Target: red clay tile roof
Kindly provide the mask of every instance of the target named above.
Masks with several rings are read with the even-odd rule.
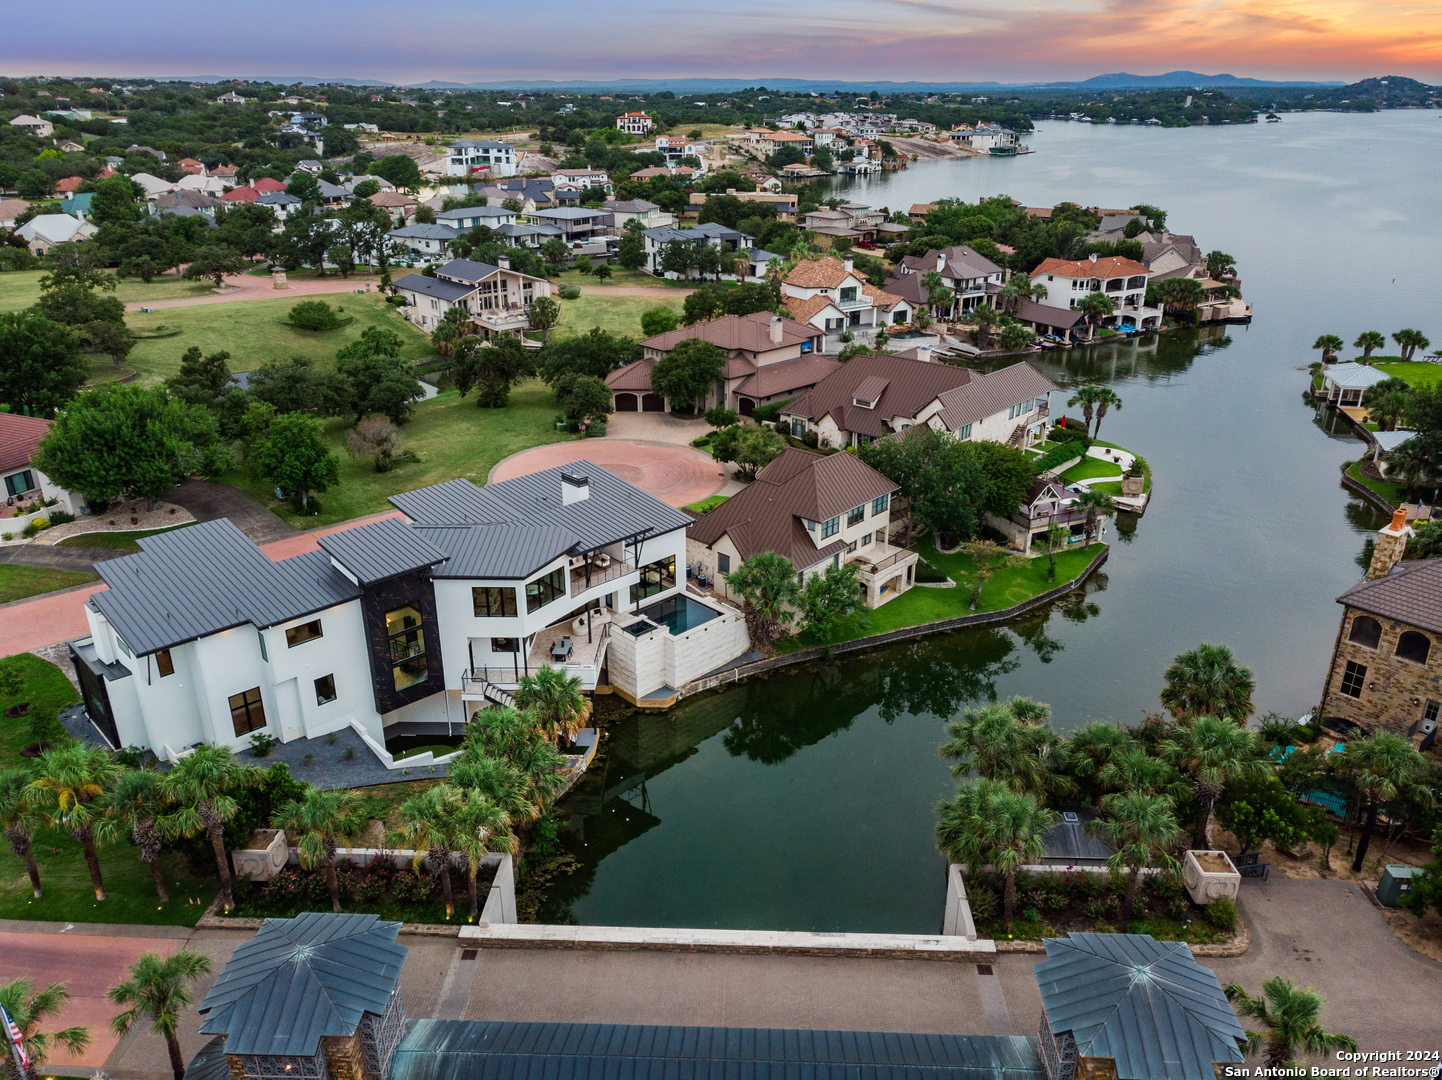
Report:
[[[264,177],[257,180],[252,181],[251,185],[262,193],[276,191],[282,191],[286,190],[286,184],[280,181],[268,177]]]
[[[1436,633],[1442,633],[1442,558],[1402,562],[1387,576],[1357,584],[1336,598],[1338,603]]]
[[[85,181],[83,177],[77,176],[70,176],[57,181],[54,189],[59,193],[65,194],[77,192]]]
[[[731,315],[667,332],[641,341],[643,348],[667,353],[682,341],[700,337],[726,350],[742,350],[755,353],[763,353],[779,348],[793,346],[820,336],[820,330],[788,319],[782,319],[782,341],[779,346],[771,340],[770,333],[772,314],[767,311],[744,316]]]
[[[20,415],[5,413],[0,415],[0,471],[24,467],[31,460],[42,437],[49,431],[52,421]]]
[[[251,186],[243,186],[234,188],[220,196],[221,201],[232,203],[248,203],[253,202],[263,193]]]
[[[841,260],[831,257],[827,257],[815,260],[804,260],[796,264],[784,279],[785,283],[804,288],[830,288],[839,287],[847,276],[861,278],[853,271],[849,276]]]
[[[803,298],[788,297],[785,301],[786,307],[796,321],[809,324],[817,314],[829,307],[835,308],[838,315],[843,314],[830,297],[819,294],[811,297]]]
[[[605,381],[612,391],[636,391],[649,392],[651,388],[650,374],[655,364],[654,360],[643,359],[615,370],[606,376]]]
[[[1149,274],[1148,268],[1137,262],[1120,256],[1110,256],[1089,260],[1070,261],[1052,258],[1046,259],[1031,272],[1032,279],[1042,274],[1051,274],[1073,278],[1101,278]]]

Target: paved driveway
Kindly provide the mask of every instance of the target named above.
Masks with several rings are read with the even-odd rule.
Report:
[[[674,507],[685,506],[710,496],[722,488],[725,478],[722,468],[707,454],[692,447],[663,442],[603,438],[578,440],[536,447],[504,458],[492,470],[487,482],[497,482],[583,460],[591,460]]]
[[[296,536],[300,533],[240,488],[229,485],[199,480],[188,480],[167,494],[167,500],[186,509],[199,521],[208,521],[228,517],[251,539],[259,545]]]

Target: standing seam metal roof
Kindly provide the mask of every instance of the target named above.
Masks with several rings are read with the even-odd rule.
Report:
[[[318,541],[320,547],[354,575],[363,584],[370,584],[444,562],[448,556],[394,518],[386,518],[366,525],[321,537]]]

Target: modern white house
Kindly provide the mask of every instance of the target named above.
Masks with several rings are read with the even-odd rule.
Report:
[[[1136,329],[1152,329],[1160,326],[1163,313],[1160,308],[1146,306],[1147,284],[1154,272],[1134,260],[1118,256],[1100,257],[1093,255],[1087,259],[1076,261],[1046,259],[1031,272],[1031,281],[1044,285],[1047,295],[1036,301],[1043,305],[1073,309],[1090,294],[1101,291],[1116,305],[1113,314],[1102,319],[1101,325],[1118,325],[1130,322]]]
[[[685,535],[691,518],[590,461],[480,487],[459,479],[391,497],[401,514],[322,537],[318,550],[273,562],[227,518],[143,539],[140,553],[108,561],[99,568],[109,588],[93,594],[86,606],[90,635],[70,644],[89,719],[112,747],[144,747],[171,761],[199,743],[245,748],[260,731],[284,743],[352,728],[390,768],[387,738],[458,733],[487,703],[506,703],[523,676],[545,666],[562,667],[589,692],[601,687],[641,703],[675,700],[675,687],[724,665],[748,649],[744,617],[730,605],[686,592]]]
[[[451,307],[463,307],[478,330],[486,336],[503,332],[517,332],[529,326],[530,306],[535,298],[552,295],[549,279],[527,275],[511,269],[509,257],[501,257],[497,265],[455,258],[436,268],[434,277],[410,273],[394,283],[395,291],[408,301],[402,312],[415,324],[428,332],[433,331]]]
[[[616,128],[630,135],[643,136],[649,133],[655,126],[654,118],[643,112],[628,112],[617,117],[615,123]]]
[[[453,177],[463,177],[481,169],[488,169],[491,176],[508,177],[515,175],[517,164],[515,145],[495,140],[461,140],[447,147],[446,175]]]
[[[485,226],[493,229],[506,225],[515,225],[519,217],[518,212],[499,206],[462,207],[434,214],[436,223],[464,232],[480,226]]]
[[[662,264],[667,246],[674,242],[697,246],[711,246],[717,248],[723,256],[747,251],[753,244],[753,237],[715,222],[709,222],[686,228],[663,226],[645,230],[642,234],[646,258],[646,268],[655,276],[677,277],[676,272],[662,270]]]

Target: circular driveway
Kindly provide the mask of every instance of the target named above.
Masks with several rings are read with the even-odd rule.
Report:
[[[649,441],[609,439],[578,440],[536,447],[505,458],[491,470],[488,482],[501,481],[585,460],[592,461],[674,507],[689,505],[718,492],[726,480],[722,467],[710,456],[692,447]]]

